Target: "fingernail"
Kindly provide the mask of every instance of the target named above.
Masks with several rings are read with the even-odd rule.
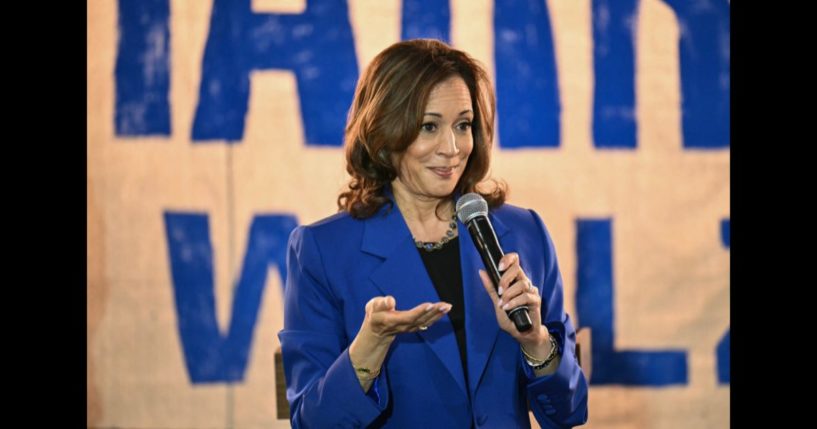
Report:
[[[445,305],[442,309],[442,312],[446,313],[450,311],[452,307],[452,305],[450,304],[446,306]]]
[[[500,261],[500,262],[497,267],[499,271],[503,271],[506,268],[505,265],[504,261]]]
[[[507,310],[509,307],[509,303],[506,303],[506,304],[502,306],[503,311],[504,310]]]
[[[425,311],[429,311],[433,309],[433,304],[429,304],[425,307]]]
[[[503,291],[503,288],[500,286],[499,285],[498,291],[497,291],[499,295],[502,295]]]
[[[498,306],[501,307],[502,307],[503,303],[502,299],[499,299],[498,302]]]

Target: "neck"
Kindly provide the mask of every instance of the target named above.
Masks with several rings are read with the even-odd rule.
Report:
[[[392,187],[395,201],[409,228],[416,240],[427,241],[437,241],[444,235],[448,228],[454,208],[454,204],[450,197],[440,198],[423,196],[410,193],[399,185]],[[436,208],[440,205],[439,212]]]
[[[408,220],[423,223],[436,220],[441,220],[448,221],[454,207],[453,201],[449,197],[439,198],[410,194],[399,186],[393,186],[393,193],[395,201],[403,216]],[[436,210],[440,204],[440,211]],[[442,219],[438,217],[438,212]]]

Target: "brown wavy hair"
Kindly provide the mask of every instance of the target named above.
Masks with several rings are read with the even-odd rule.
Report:
[[[374,58],[358,81],[353,102],[349,112],[345,132],[347,171],[351,176],[347,190],[340,194],[337,201],[340,211],[348,211],[354,218],[370,218],[383,204],[394,204],[384,193],[384,188],[398,176],[397,165],[392,163],[392,155],[400,157],[419,134],[429,94],[436,85],[453,76],[461,76],[469,90],[474,112],[472,124],[474,146],[466,167],[454,191],[462,193],[476,192],[482,195],[492,208],[504,203],[507,190],[506,183],[492,180],[493,189],[487,193],[476,189],[488,173],[493,136],[496,102],[489,78],[483,67],[465,52],[455,49],[437,40],[416,39],[393,44]]]

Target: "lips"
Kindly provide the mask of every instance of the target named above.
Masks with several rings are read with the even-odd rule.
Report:
[[[453,174],[456,169],[456,166],[452,166],[450,167],[429,167],[430,170],[440,177],[445,178],[450,178]]]

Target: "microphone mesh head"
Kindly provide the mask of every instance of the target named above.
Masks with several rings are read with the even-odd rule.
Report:
[[[456,204],[456,210],[458,219],[463,223],[466,223],[475,217],[481,215],[487,217],[488,211],[488,204],[482,196],[476,193],[467,193],[460,197]]]

